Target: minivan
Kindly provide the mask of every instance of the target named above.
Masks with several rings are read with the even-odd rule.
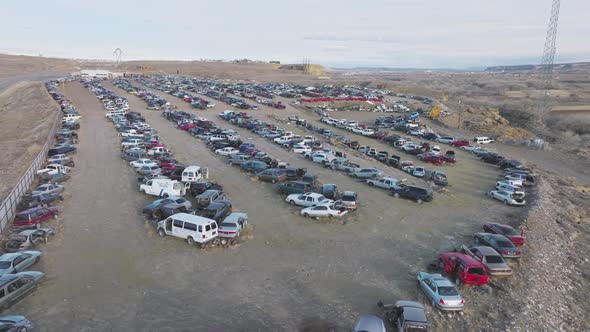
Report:
[[[218,236],[217,229],[217,225],[216,221],[207,218],[185,213],[177,213],[157,223],[157,232],[161,237],[168,235],[185,239],[190,246],[196,243],[204,244],[214,239]]]

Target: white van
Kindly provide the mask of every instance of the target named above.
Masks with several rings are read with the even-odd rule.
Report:
[[[110,119],[111,118],[116,115],[123,116],[127,114],[127,112],[123,110],[113,110],[115,111],[111,111],[107,112],[105,116]]]
[[[185,213],[179,213],[171,216],[164,220],[158,222],[157,227],[157,232],[161,237],[168,235],[178,237],[186,240],[189,245],[196,243],[204,244],[218,236],[218,227],[216,221],[207,218]]]
[[[181,180],[186,183],[202,181],[201,180],[208,178],[208,168],[203,168],[199,166],[188,166],[183,170]]]
[[[487,144],[492,143],[495,141],[486,137],[476,137],[473,141],[478,144]]]
[[[141,184],[139,190],[146,194],[163,197],[176,196],[184,196],[190,187],[190,183],[183,183],[179,181],[167,179],[152,179],[143,184]]]

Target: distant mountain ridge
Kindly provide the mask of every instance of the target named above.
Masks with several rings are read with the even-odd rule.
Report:
[[[493,66],[485,68],[485,71],[490,72],[503,72],[524,71],[528,71],[539,70],[541,66],[539,65],[525,64],[527,65],[520,65],[498,66]],[[586,70],[590,69],[590,62],[579,62],[575,63],[569,63],[555,64],[553,68],[557,71],[566,71],[582,69]]]

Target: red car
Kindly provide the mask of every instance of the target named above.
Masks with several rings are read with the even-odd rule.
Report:
[[[152,141],[148,143],[147,148],[148,149],[150,149],[156,147],[165,147],[165,145],[161,143],[160,143],[157,141]]]
[[[425,162],[429,162],[434,164],[441,165],[445,163],[445,161],[443,157],[439,155],[430,153],[427,153],[423,155],[421,159]]]
[[[191,97],[187,97],[182,100],[185,102],[190,102],[188,103],[192,102],[192,98]]]
[[[449,145],[456,147],[469,146],[470,144],[470,142],[466,140],[456,140],[458,141],[454,141]]]
[[[451,150],[450,150],[446,152],[443,158],[445,162],[454,163],[456,162],[455,152]]]
[[[58,210],[54,207],[36,207],[17,213],[15,218],[13,222],[14,226],[34,226],[42,222],[44,222],[52,218],[56,218]]]
[[[186,123],[181,125],[180,124],[179,129],[186,131],[190,130],[191,129],[196,127],[197,126],[193,123]]]
[[[170,163],[162,162],[164,163],[160,163],[159,167],[161,168],[162,172],[173,171],[175,168],[175,164],[171,163]]]
[[[488,281],[488,275],[485,266],[479,261],[468,255],[457,252],[450,252],[448,253],[441,253],[439,256],[439,266],[445,274],[456,278],[457,282],[466,285],[485,285]]]
[[[375,132],[371,137],[375,139],[381,140],[385,138],[385,134],[380,132]]]
[[[483,230],[488,233],[504,235],[507,238],[516,246],[520,246],[524,245],[526,239],[522,230],[519,231],[508,225],[495,223],[485,223],[483,226]]]

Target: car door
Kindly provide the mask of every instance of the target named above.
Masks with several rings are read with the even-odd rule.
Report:
[[[434,285],[433,285],[431,280],[429,279],[424,279],[421,284],[423,290],[425,294],[429,299],[433,299],[434,297],[434,290],[433,292]]]
[[[6,290],[7,294],[6,297],[6,301],[2,301],[8,306],[9,306],[17,302],[33,291],[36,287],[36,283],[32,278],[26,277],[22,277],[13,281],[6,286]]]
[[[325,206],[317,206],[313,208],[313,212],[316,216],[320,216],[320,217],[329,215],[328,214],[328,208]]]
[[[12,262],[13,273],[16,273],[21,271],[25,269],[26,267],[24,263],[25,259],[24,254],[15,258]]]
[[[315,201],[313,197],[309,196],[307,196],[304,203],[306,207],[307,206],[311,206],[315,205]]]
[[[183,221],[181,220],[176,219],[172,219],[172,235],[177,237],[184,238],[185,238],[185,234],[183,226]]]

